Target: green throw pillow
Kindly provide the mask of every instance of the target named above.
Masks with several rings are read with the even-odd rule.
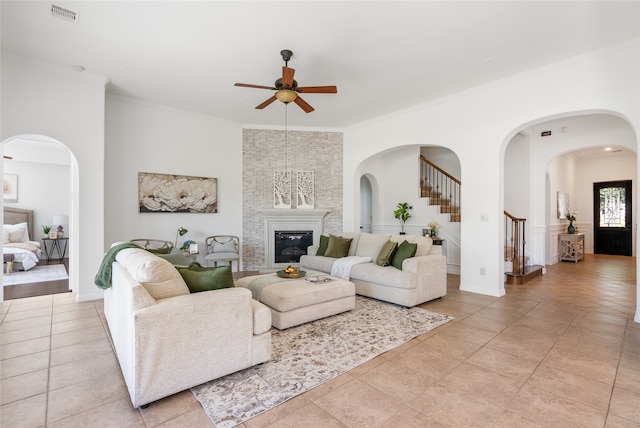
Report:
[[[316,255],[320,256],[324,256],[328,246],[329,240],[329,236],[327,236],[321,235],[320,238],[319,243],[319,247],[317,251]]]
[[[191,262],[189,260],[183,253],[179,252],[180,253],[160,254],[156,254],[157,256],[169,261],[169,262],[175,266],[189,266]]]
[[[168,254],[171,252],[171,248],[167,247],[163,248],[151,249],[148,249],[146,250],[154,254]]]
[[[204,267],[195,261],[187,268],[177,268],[188,287],[191,293],[234,287],[233,277],[230,266],[210,267]]]
[[[397,242],[387,241],[382,248],[376,260],[376,263],[381,266],[389,266],[398,246]]]
[[[343,238],[338,236],[330,235],[328,244],[327,249],[324,255],[328,257],[339,258],[348,256],[349,251],[352,239]]]
[[[417,250],[417,244],[412,244],[404,240],[398,247],[392,259],[391,264],[398,269],[402,270],[402,264],[405,259],[410,258],[414,256]]]

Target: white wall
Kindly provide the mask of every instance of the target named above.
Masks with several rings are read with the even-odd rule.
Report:
[[[18,174],[18,203],[4,203],[5,206],[34,210],[34,235],[31,239],[39,242],[43,236],[42,225],[52,225],[52,216],[57,215],[68,215],[70,202],[70,179],[69,166],[26,162],[22,162],[15,160],[4,160],[4,174]]]
[[[126,241],[136,238],[154,238],[174,242],[177,229],[181,226],[189,230],[188,234],[178,239],[178,245],[189,239],[197,242],[200,250],[199,261],[204,264],[205,247],[204,242],[207,236],[218,234],[242,235],[242,162],[241,125],[189,112],[124,98],[108,96],[106,102],[106,114],[105,247],[116,241]],[[174,174],[218,178],[218,213],[138,213],[138,172]]]
[[[61,143],[71,151],[71,201],[69,234],[72,238],[69,243],[70,275],[70,287],[76,292],[78,301],[102,298],[102,291],[94,285],[93,280],[103,258],[104,250],[104,106],[106,78],[99,76],[75,72],[69,67],[60,67],[28,59],[3,51],[0,87],[1,93],[0,140],[4,143],[18,135],[35,134],[47,136]]]
[[[496,296],[504,295],[502,252],[504,175],[503,152],[507,144],[518,131],[539,122],[581,111],[612,111],[627,119],[632,129],[640,129],[640,111],[637,96],[639,92],[638,40],[602,52],[565,61],[558,64],[501,81],[384,118],[349,128],[345,132],[345,230],[351,230],[359,219],[359,208],[356,203],[362,163],[374,154],[395,146],[418,145],[435,141],[455,152],[461,161],[463,191],[461,237],[461,289]],[[546,239],[545,204],[532,207],[533,242],[532,251],[539,264],[544,263],[544,247]],[[550,156],[535,155],[530,166],[533,177],[542,177],[539,183],[532,184],[531,200],[544,201],[546,197],[544,176]],[[538,162],[542,157],[545,161],[542,165]]]

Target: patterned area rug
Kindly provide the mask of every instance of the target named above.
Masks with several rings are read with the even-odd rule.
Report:
[[[356,295],[356,308],[351,311],[281,331],[272,328],[272,360],[259,365],[192,388],[193,393],[217,428],[233,427],[302,393],[336,377],[392,349],[453,319],[454,318],[419,308],[406,308]]]
[[[3,285],[7,286],[11,285],[40,282],[44,282],[58,280],[67,279],[68,277],[65,267],[61,264],[56,265],[44,265],[36,266],[29,270],[25,271],[15,271],[8,275],[4,272],[3,279]]]

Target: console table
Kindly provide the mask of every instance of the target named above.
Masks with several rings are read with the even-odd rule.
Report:
[[[56,254],[59,261],[62,262],[66,251],[69,238],[58,238],[54,239],[48,238],[42,238],[45,255],[47,262],[51,262],[52,257],[53,259]]]
[[[560,261],[572,261],[576,263],[584,258],[584,241],[585,233],[575,233],[573,234],[559,234],[559,243]]]

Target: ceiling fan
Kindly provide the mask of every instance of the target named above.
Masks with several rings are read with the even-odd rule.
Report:
[[[4,160],[5,159],[12,160],[13,158],[13,157],[5,155],[3,155]]]
[[[274,87],[240,83],[235,83],[234,86],[274,90],[277,91],[274,95],[254,108],[259,109],[263,109],[276,100],[276,99],[286,104],[293,102],[307,113],[314,111],[314,108],[301,98],[298,93],[329,93],[333,94],[337,93],[337,86],[307,86],[299,87],[297,82],[294,78],[295,69],[288,68],[288,62],[294,53],[290,50],[282,50],[280,53],[286,65],[282,69],[282,77],[275,80]]]

